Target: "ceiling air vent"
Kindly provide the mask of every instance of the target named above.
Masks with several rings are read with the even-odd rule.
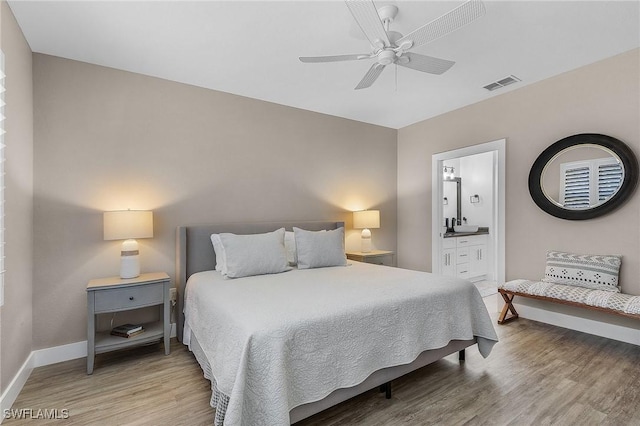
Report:
[[[512,75],[509,76],[504,78],[497,81],[484,86],[483,87],[489,91],[493,91],[511,84],[521,81],[520,79]]]

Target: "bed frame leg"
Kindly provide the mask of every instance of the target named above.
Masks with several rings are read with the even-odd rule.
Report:
[[[387,399],[391,399],[391,382],[387,382],[386,384],[380,385],[379,390],[380,393],[385,393],[385,398]]]
[[[465,354],[465,349],[463,349],[459,351],[459,360],[460,362],[464,362],[465,360],[466,352]]]

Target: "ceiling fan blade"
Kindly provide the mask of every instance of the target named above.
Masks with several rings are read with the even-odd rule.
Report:
[[[396,63],[399,65],[419,71],[427,73],[440,75],[450,69],[455,63],[454,61],[446,60],[415,53],[407,52],[402,55]],[[407,57],[408,61],[406,62],[400,59]]]
[[[360,28],[371,44],[376,50],[384,47],[390,46],[390,42],[384,27],[381,21],[375,6],[371,0],[346,0],[346,4]]]
[[[486,11],[484,4],[481,0],[469,0],[458,7],[428,23],[399,39],[396,43],[399,47],[405,42],[410,41],[414,44],[409,48],[422,45],[431,42],[456,30],[472,22],[476,19],[484,15]]]
[[[299,61],[306,63],[313,63],[334,62],[345,61],[366,59],[371,58],[371,54],[349,54],[345,55],[322,56],[310,57],[299,57]]]
[[[384,69],[386,65],[382,65],[378,63],[374,63],[363,78],[355,88],[355,90],[363,89],[371,86],[377,79]]]

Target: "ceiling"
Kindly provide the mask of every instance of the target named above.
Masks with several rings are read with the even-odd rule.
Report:
[[[441,75],[432,75],[401,67],[388,66],[371,88],[355,91],[355,87],[374,60],[315,64],[301,63],[297,57],[370,52],[369,46],[343,1],[140,1],[8,1],[32,51],[129,71],[397,129],[626,51],[640,46],[640,1],[487,1],[485,15],[462,29],[411,51],[455,61],[453,68]],[[400,10],[390,29],[406,34],[458,6],[464,1],[379,1],[375,5],[396,4]],[[483,86],[513,74],[523,81],[489,93]]]

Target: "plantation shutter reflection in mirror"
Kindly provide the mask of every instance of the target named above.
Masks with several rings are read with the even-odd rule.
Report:
[[[603,164],[599,164],[598,169],[598,201],[602,202],[612,197],[621,186],[623,178],[622,168],[619,163],[615,162],[616,163]]]
[[[568,209],[586,209],[601,204],[613,196],[621,186],[623,178],[623,172],[620,164],[613,156],[591,160],[566,163],[561,164],[560,201],[561,205]]]
[[[561,165],[561,176],[563,176],[561,183],[560,202],[563,207],[570,209],[579,209],[588,208],[590,204],[590,166],[584,162],[573,163],[565,163]]]

